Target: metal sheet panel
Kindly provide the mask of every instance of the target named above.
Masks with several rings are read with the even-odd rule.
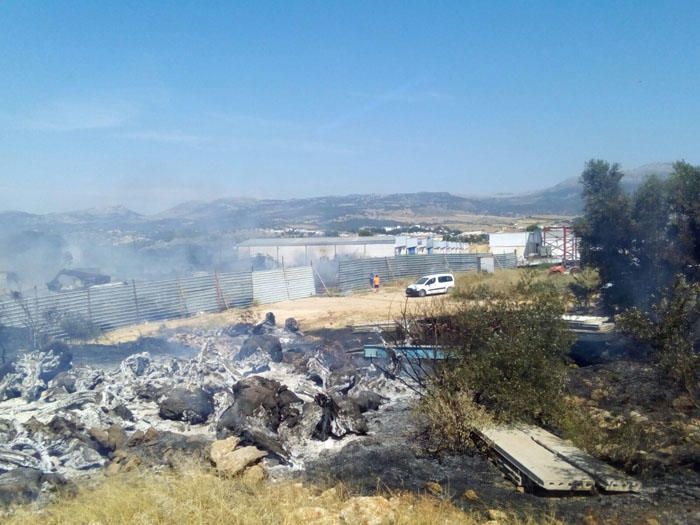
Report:
[[[292,299],[296,299],[315,295],[315,287],[313,269],[309,266],[295,268],[281,269],[257,272],[253,272],[252,276],[253,284],[253,297],[255,301],[261,304],[267,304],[280,301]]]

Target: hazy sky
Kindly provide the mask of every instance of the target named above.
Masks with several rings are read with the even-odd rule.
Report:
[[[542,188],[579,173],[589,157],[619,161],[627,168],[651,162],[684,159],[697,164],[700,140],[700,2],[616,2],[368,1],[189,2],[0,0],[0,208],[41,212],[119,204],[144,212],[156,212],[185,200],[238,196],[281,198],[368,192],[447,191],[460,194],[525,191]]]

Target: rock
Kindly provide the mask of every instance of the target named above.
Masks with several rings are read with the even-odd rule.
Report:
[[[462,496],[465,499],[469,501],[477,501],[480,499],[477,493],[472,489],[468,489],[466,490],[465,490]]]
[[[674,409],[681,411],[685,411],[694,409],[695,405],[692,400],[688,394],[682,394],[677,397],[672,401],[672,405]]]
[[[285,328],[287,331],[295,333],[299,331],[300,327],[298,321],[294,318],[289,317],[285,321]]]
[[[357,405],[361,413],[364,413],[371,410],[374,411],[378,410],[380,406],[388,401],[388,399],[378,394],[367,390],[363,390],[353,396],[352,398]]]
[[[118,425],[114,424],[107,429],[108,442],[107,442],[111,450],[116,450],[122,448],[126,445],[127,439],[126,433],[123,428]]]
[[[26,502],[36,499],[39,495],[41,490],[42,474],[40,470],[25,467],[21,467],[10,471],[0,474],[0,504],[7,505]]]
[[[225,455],[234,451],[240,442],[240,438],[236,436],[232,436],[225,439],[215,441],[211,446],[209,455],[212,462],[216,465]]]
[[[137,434],[138,430],[131,436],[124,451],[138,457],[145,465],[153,465],[176,466],[181,463],[182,458],[191,458],[203,461],[208,460],[210,447],[212,442],[207,436],[195,434],[191,435],[185,435],[168,431],[158,431],[150,429],[145,433]]]
[[[249,467],[244,471],[243,475],[243,479],[246,483],[251,484],[258,484],[262,482],[267,479],[268,475],[267,470],[260,464],[256,464]]]
[[[496,509],[490,509],[486,512],[489,519],[499,522],[506,522],[508,519],[508,515],[504,511]]]
[[[119,404],[111,410],[114,415],[126,421],[134,422],[134,416],[130,409],[124,404]]]
[[[366,525],[379,525],[395,521],[395,513],[390,502],[386,498],[379,496],[364,496],[350,498],[341,509],[340,514],[341,519],[347,523],[351,524]]]
[[[424,487],[427,492],[434,496],[440,496],[444,493],[443,492],[442,486],[438,483],[433,481],[429,481],[425,483]]]
[[[316,524],[332,523],[336,520],[331,520],[331,516],[328,510],[322,507],[314,506],[305,506],[294,509],[291,515],[291,523]]]
[[[336,487],[332,487],[323,491],[318,497],[319,499],[328,501],[332,501],[338,498],[339,496],[339,492],[337,488]]]
[[[145,375],[151,364],[151,355],[147,352],[141,352],[143,353],[134,354],[123,360],[120,366],[120,370],[125,374],[139,377]]]
[[[281,443],[278,437],[270,432],[263,429],[246,429],[241,434],[241,444],[245,445],[254,446],[267,452],[283,463],[287,463],[290,457],[290,454]]]
[[[127,472],[136,469],[141,463],[141,459],[138,457],[123,450],[118,450],[114,455],[111,462],[104,471],[107,476],[114,475],[120,472]]]
[[[283,354],[280,340],[276,336],[265,334],[260,335],[253,335],[246,339],[236,357],[236,360],[242,360],[247,359],[257,353],[261,353],[272,361],[278,363],[282,361]]]
[[[184,421],[193,424],[199,424],[204,423],[213,412],[214,408],[210,395],[200,388],[193,390],[188,390],[184,388],[175,388],[167,394],[167,396],[159,401],[159,414],[161,418],[179,421]]]
[[[149,427],[146,432],[139,430],[135,431],[129,438],[127,441],[127,447],[137,447],[143,444],[149,443],[157,440],[159,436],[159,432],[153,427]]]
[[[218,460],[215,464],[217,471],[228,476],[234,476],[244,471],[250,465],[255,463],[267,455],[267,453],[252,446],[237,448],[220,456]]]

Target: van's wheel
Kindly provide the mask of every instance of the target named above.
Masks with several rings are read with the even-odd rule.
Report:
[[[418,295],[420,296],[418,297],[425,297],[426,295],[426,291],[424,290],[420,290]]]

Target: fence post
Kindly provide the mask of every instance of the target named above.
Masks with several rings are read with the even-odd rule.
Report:
[[[91,301],[90,286],[86,287],[87,303],[88,319],[91,323],[92,321],[92,316]]]
[[[286,269],[284,263],[284,258],[282,258],[282,273],[288,300],[290,299],[289,286],[289,284],[287,278]]]
[[[188,315],[188,311],[186,301],[179,277],[178,277],[176,281],[178,296],[179,303],[182,317],[186,317]]]
[[[137,293],[135,284],[135,280],[132,279],[132,288],[134,301],[135,309],[136,323],[139,323],[141,318],[139,308]]]
[[[224,310],[228,308],[220,286],[220,283],[217,270],[214,273],[214,281],[216,293],[217,305],[220,310]]]
[[[313,272],[315,273],[323,287],[326,292],[327,295],[330,295],[329,291],[324,282],[321,276],[318,271],[317,271],[313,265],[313,262],[311,262],[311,267]]]

